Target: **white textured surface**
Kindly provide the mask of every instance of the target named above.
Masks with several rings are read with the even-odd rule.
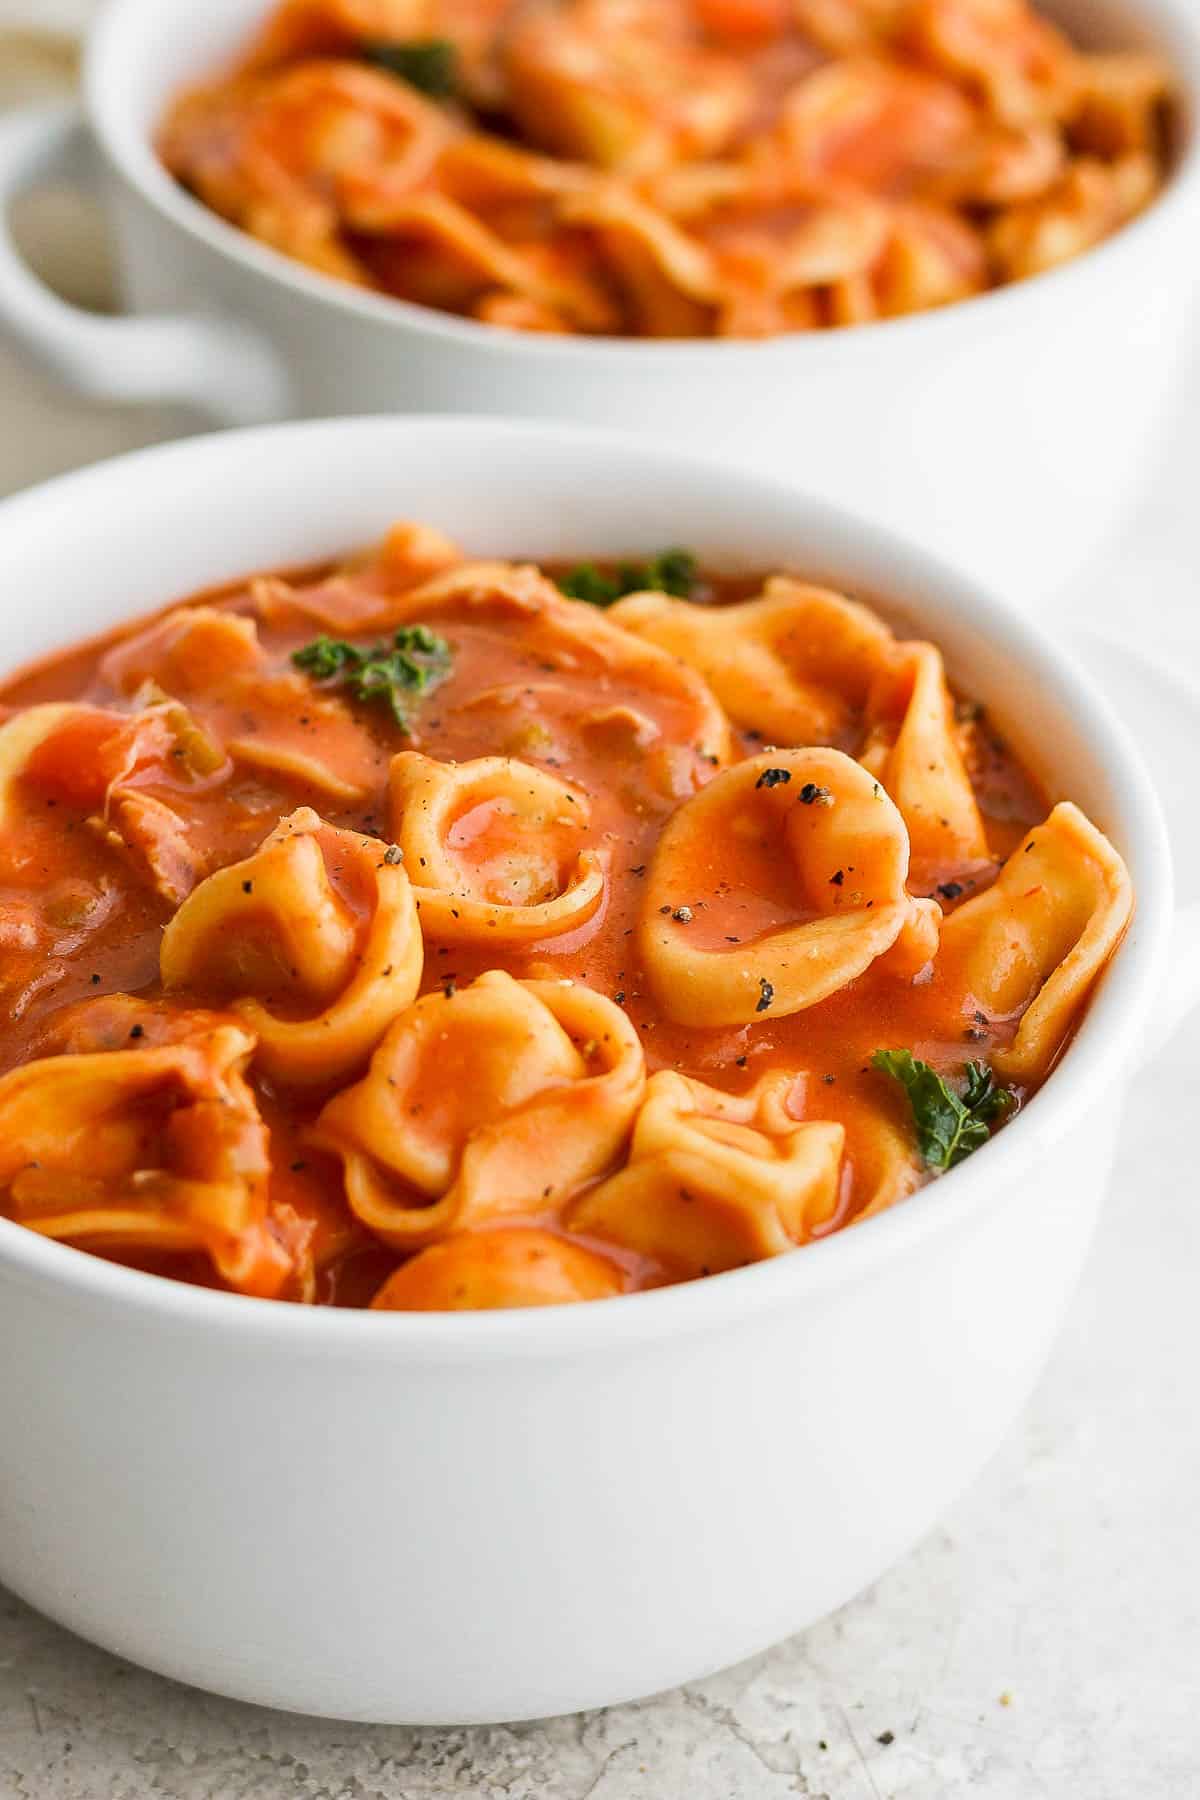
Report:
[[[222,1702],[144,1674],[82,1643],[0,1594],[0,1795],[36,1800],[416,1800],[443,1794],[547,1800],[764,1800],[787,1795],[843,1800],[1184,1800],[1200,1790],[1200,1429],[1194,1390],[1200,1362],[1200,1217],[1193,1175],[1198,1024],[1144,1070],[1130,1101],[1124,1152],[1087,1275],[1030,1413],[991,1467],[930,1539],[870,1591],[824,1624],[751,1663],[671,1696],[582,1718],[498,1730],[422,1732],[323,1724]],[[1194,493],[1200,450],[1200,380],[1186,385],[1171,454],[1137,527],[1074,597],[1078,616],[1146,642],[1200,680],[1200,525]],[[103,413],[54,398],[0,352],[0,491],[169,432],[168,415]],[[13,92],[17,75],[0,42],[0,91]],[[879,1505],[887,1506],[887,1469],[879,1469]]]

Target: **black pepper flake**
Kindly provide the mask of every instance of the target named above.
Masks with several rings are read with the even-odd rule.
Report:
[[[446,999],[454,997],[457,991],[456,981],[453,976],[446,975],[443,979],[443,994]]]
[[[646,865],[642,864],[635,867],[631,867],[629,872],[636,877],[644,876]]]
[[[682,905],[673,912],[672,917],[677,921],[683,923],[690,923],[694,916],[692,909],[686,905]]]
[[[391,866],[398,864],[403,861],[403,851],[397,844],[390,844],[385,851],[383,858],[384,863]]]
[[[301,1172],[305,1170],[308,1164],[303,1160],[295,1160],[290,1165],[291,1172]]]
[[[755,1009],[756,1013],[762,1013],[769,1009],[773,1002],[774,996],[774,987],[766,978],[759,978],[760,996]]]
[[[248,879],[242,882],[242,891],[247,894],[251,894],[253,891],[253,881]]]
[[[946,899],[952,901],[960,897],[965,890],[962,884],[952,881],[944,884],[939,884],[936,891],[940,895]]]
[[[890,1729],[885,1731],[877,1735],[876,1740],[880,1745],[886,1747],[890,1745],[894,1742],[894,1734]]]
[[[98,973],[93,973],[90,978],[92,985],[98,985],[102,979]]]
[[[792,773],[786,769],[773,767],[767,769],[762,772],[755,783],[756,789],[765,788],[769,789],[790,782]]]
[[[1027,854],[1033,851],[1036,846],[1036,840],[1030,840],[1025,847],[1025,853]]]
[[[671,906],[669,904],[665,904],[659,907],[660,914],[665,916],[671,914],[672,910]]]
[[[740,1068],[746,1067],[748,1063],[748,1057],[744,1055],[736,1059],[736,1066]]]
[[[132,1039],[141,1039],[145,1034],[143,1025],[137,1024],[130,1028],[129,1037]]]
[[[827,805],[833,805],[833,796],[829,789],[812,782],[806,782],[800,790],[799,795],[800,802],[806,805],[818,804]]]
[[[832,1074],[827,1073],[822,1078],[825,1085],[835,1085],[836,1077]]]
[[[845,871],[839,868],[830,878],[830,884],[839,887],[843,885],[845,877]]]
[[[626,995],[624,991],[619,991],[614,996],[615,1003],[619,1005],[623,1005],[626,999]]]

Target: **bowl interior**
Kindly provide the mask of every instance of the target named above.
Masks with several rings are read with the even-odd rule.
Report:
[[[271,0],[207,0],[204,6],[182,5],[176,0],[109,0],[88,48],[87,86],[92,113],[107,144],[141,188],[177,207],[183,198],[153,152],[153,133],[171,96],[190,81],[205,78],[235,56],[270,9]],[[1180,151],[1193,143],[1200,96],[1200,26],[1189,0],[1037,0],[1041,11],[1063,24],[1076,42],[1094,49],[1153,48],[1165,54],[1181,75]]]
[[[640,555],[678,543],[721,570],[793,569],[873,600],[906,631],[916,631],[942,646],[952,678],[987,710],[1054,798],[1074,798],[1112,838],[1129,863],[1139,898],[1135,921],[1078,1034],[1064,1068],[983,1158],[950,1178],[957,1191],[949,1214],[939,1184],[857,1232],[840,1234],[802,1257],[639,1298],[636,1330],[737,1309],[745,1292],[790,1299],[809,1282],[888,1254],[888,1246],[963,1213],[969,1190],[979,1205],[1002,1190],[1128,1067],[1137,1052],[1164,958],[1172,904],[1170,856],[1158,801],[1127,731],[1066,655],[1010,608],[918,550],[777,482],[610,434],[558,426],[462,418],[364,419],[289,425],[191,440],[140,453],[60,480],[0,504],[0,669],[5,670],[197,591],[254,571],[318,560],[369,542],[399,517],[428,521],[456,538],[468,553],[537,558]],[[257,1307],[271,1333],[310,1328],[341,1339],[359,1328],[352,1315],[295,1321],[295,1309],[205,1293],[123,1271],[0,1224],[0,1257],[101,1294],[114,1290],[188,1316]],[[509,1318],[490,1328],[515,1344],[549,1328]],[[575,1337],[601,1327],[572,1319],[562,1329]],[[607,1308],[551,1308],[550,1313],[590,1314]],[[443,1332],[458,1340],[462,1327],[452,1315]]]
[[[730,573],[787,569],[869,599],[907,632],[932,638],[943,649],[951,677],[970,697],[980,699],[1051,796],[1076,798],[1130,856],[1136,841],[1108,752],[1068,668],[996,603],[915,551],[771,482],[601,434],[481,420],[331,421],[213,437],[133,457],[6,503],[0,553],[8,594],[37,594],[36,604],[8,606],[0,616],[0,668],[9,669],[54,649],[243,574],[318,561],[369,542],[397,517],[426,521],[449,533],[471,555],[542,559],[644,555],[670,544],[684,544],[710,566]]]

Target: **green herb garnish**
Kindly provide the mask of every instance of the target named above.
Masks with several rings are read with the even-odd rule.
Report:
[[[433,99],[448,99],[458,90],[457,49],[451,40],[439,38],[394,41],[373,41],[362,45],[361,56],[369,63],[395,76]]]
[[[678,597],[689,598],[697,577],[696,559],[690,552],[676,547],[664,551],[643,565],[623,565],[621,572],[624,593],[643,590],[658,591]]]
[[[627,594],[644,591],[656,591],[683,598],[689,598],[697,578],[696,558],[686,550],[672,548],[662,552],[643,563],[622,563],[614,576],[606,576],[592,563],[580,563],[570,570],[557,583],[568,597],[603,607],[609,606]]]
[[[981,1063],[972,1062],[965,1065],[965,1084],[961,1095],[953,1090],[930,1065],[916,1058],[907,1050],[878,1050],[872,1058],[872,1066],[900,1083],[908,1096],[921,1157],[932,1168],[942,1173],[954,1166],[988,1141],[991,1126],[1016,1103],[1011,1091],[996,1085],[992,1071]]]
[[[314,680],[342,686],[354,700],[385,705],[394,723],[406,734],[410,728],[410,701],[426,694],[448,676],[452,655],[450,645],[422,624],[398,629],[391,640],[365,649],[323,635],[292,654],[292,662]]]
[[[560,579],[558,584],[562,592],[569,597],[600,607],[609,606],[621,597],[622,590],[615,579],[604,576],[593,563],[581,563],[570,570]]]

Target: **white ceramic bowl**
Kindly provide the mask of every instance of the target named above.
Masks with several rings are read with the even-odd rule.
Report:
[[[226,224],[179,189],[155,158],[150,136],[172,91],[234,50],[265,11],[268,0],[108,0],[87,48],[85,126],[72,111],[17,115],[0,128],[0,214],[15,191],[53,178],[102,172],[118,237],[124,294],[137,319],[101,319],[64,306],[33,278],[7,241],[0,241],[0,324],[59,375],[93,395],[184,398],[227,422],[362,412],[468,412],[563,419],[636,429],[779,473],[837,504],[856,506],[1003,586],[1018,605],[1042,601],[1093,553],[1130,506],[1149,467],[1192,305],[1200,248],[1200,11],[1193,0],[1044,0],[1080,40],[1099,45],[1154,44],[1175,64],[1183,97],[1179,164],[1164,197],[1142,219],[1094,252],[1055,273],[940,312],[863,328],[752,343],[594,341],[520,335],[357,290],[307,271]]]
[[[204,1687],[288,1708],[370,1720],[485,1722],[594,1706],[662,1688],[747,1655],[844,1602],[920,1536],[993,1450],[1032,1386],[1074,1283],[1109,1169],[1127,1076],[1149,1022],[1172,923],[1171,863],[1159,806],[1124,728],[1064,654],[1000,604],[925,556],[778,484],[591,432],[491,420],[356,420],[220,435],[133,456],[57,482],[0,506],[0,663],[5,667],[200,586],[361,545],[398,514],[432,520],[477,553],[634,554],[673,540],[728,568],[789,564],[893,600],[904,618],[944,646],[952,673],[983,701],[1053,792],[1084,804],[1129,859],[1139,897],[1135,921],[1063,1064],[1027,1110],[982,1153],[892,1212],[794,1255],[671,1290],[542,1311],[440,1316],[314,1311],[209,1292],[125,1270],[0,1222],[0,1579],[49,1615],[129,1658]],[[1200,989],[1200,931],[1193,917],[1173,988],[1177,1011]]]

